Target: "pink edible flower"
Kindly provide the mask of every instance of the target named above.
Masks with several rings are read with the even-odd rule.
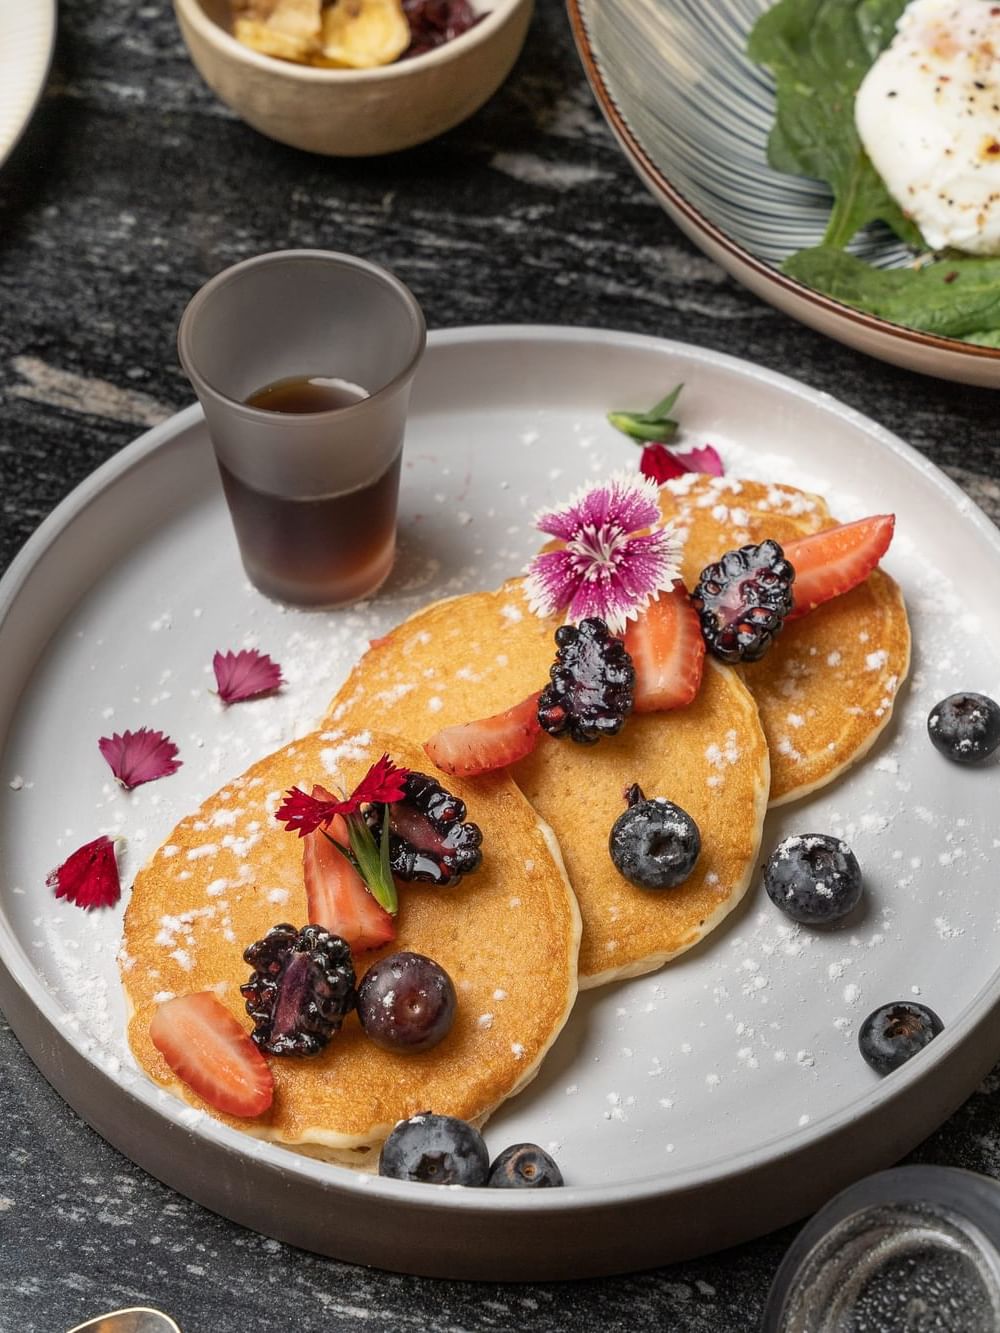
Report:
[[[129,731],[98,739],[99,748],[118,782],[128,790],[141,784],[176,772],[182,764],[177,758],[178,748],[164,733],[144,727],[135,732]]]
[[[640,463],[640,472],[658,485],[689,472],[694,472],[717,476],[724,475],[723,463],[716,449],[710,445],[683,452],[672,450],[662,443],[649,443],[643,448]]]
[[[219,698],[227,704],[253,698],[276,690],[284,683],[280,666],[267,655],[255,649],[246,649],[236,653],[230,651],[223,654],[217,651],[212,659]]]
[[[74,851],[62,865],[47,876],[45,885],[54,890],[57,898],[62,898],[86,910],[98,907],[111,907],[119,901],[121,890],[114,841],[103,835]]]
[[[396,766],[386,753],[371,767],[347,799],[318,799],[295,787],[287,791],[285,802],[276,810],[275,818],[286,826],[287,831],[296,831],[301,838],[328,824],[335,815],[349,816],[355,814],[363,804],[379,803],[388,804],[401,800],[404,795],[404,783],[410,770]]]
[[[570,622],[596,616],[604,620],[612,634],[622,634],[629,619],[636,617],[659,592],[670,587],[678,576],[679,544],[670,525],[639,536],[639,530],[651,527],[661,519],[657,487],[650,479],[632,474],[620,474],[604,484],[582,490],[563,507],[539,514],[535,526],[564,543],[563,547],[538,554],[528,566],[526,588],[532,610],[541,617],[567,611]]]

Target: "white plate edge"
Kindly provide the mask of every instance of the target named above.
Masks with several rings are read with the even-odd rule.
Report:
[[[933,1075],[933,1069],[1000,1001],[996,991],[1000,968],[972,1003],[936,1040],[928,1055],[892,1074],[895,1087],[888,1094],[880,1083],[845,1112],[826,1117],[754,1149],[722,1158],[710,1170],[698,1168],[625,1185],[570,1185],[554,1196],[502,1191],[489,1199],[488,1210],[521,1208],[557,1212],[682,1193],[760,1166],[762,1155],[776,1162],[826,1138],[877,1106],[881,1109],[905,1096],[912,1083]],[[688,355],[759,383],[767,383],[864,431],[948,498],[1000,557],[1000,532],[978,505],[931,461],[866,415],[788,376],[728,354],[681,341],[607,329],[538,324],[459,326],[429,333],[428,348],[506,341],[610,343],[666,354]],[[37,560],[56,542],[65,527],[112,482],[204,416],[197,402],[145,432],[97,468],[65,497],[27,540],[0,580],[0,627]],[[228,1150],[291,1175],[390,1198],[414,1191],[422,1203],[430,1202],[419,1185],[360,1175],[348,1168],[301,1156],[276,1144],[254,1139],[205,1115],[196,1130]],[[138,1074],[128,1085],[107,1073],[95,1059],[75,1046],[60,1017],[67,1013],[40,983],[28,957],[0,915],[0,958],[20,988],[61,1039],[66,1039],[117,1092],[136,1098],[180,1127],[190,1128],[181,1117],[191,1109]],[[477,1191],[446,1190],[433,1198],[441,1206],[480,1211],[487,1204]]]

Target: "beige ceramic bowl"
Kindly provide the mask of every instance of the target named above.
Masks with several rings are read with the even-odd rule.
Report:
[[[387,66],[362,70],[313,68],[262,55],[237,42],[228,30],[228,0],[173,0],[179,25],[195,66],[213,91],[255,129],[274,139],[305,150],[336,156],[366,156],[391,152],[419,144],[455,126],[476,111],[502,84],[521,50],[531,16],[533,0],[484,0],[475,7],[486,15],[473,29],[429,53]]]

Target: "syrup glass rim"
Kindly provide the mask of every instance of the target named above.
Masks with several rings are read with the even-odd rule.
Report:
[[[779,1333],[788,1303],[811,1255],[831,1233],[867,1212],[886,1207],[922,1207],[932,1212],[950,1212],[958,1225],[993,1263],[1000,1263],[1000,1180],[964,1168],[922,1163],[894,1167],[863,1177],[837,1194],[804,1223],[786,1251],[773,1278],[758,1333]]]
[[[266,265],[312,261],[333,262],[339,266],[365,272],[394,291],[410,314],[413,334],[411,351],[403,367],[384,385],[353,404],[309,413],[296,413],[296,418],[304,422],[319,421],[334,415],[340,420],[389,394],[413,375],[425,349],[427,335],[426,324],[422,309],[411,291],[394,273],[373,261],[343,252],[311,248],[302,248],[267,252],[229,265],[204,283],[191,298],[185,308],[178,327],[177,342],[178,353],[183,369],[199,390],[207,392],[248,419],[273,422],[276,413],[272,410],[254,407],[225,393],[204,376],[191,356],[190,347],[193,324],[204,304],[221,290],[253,269]]]

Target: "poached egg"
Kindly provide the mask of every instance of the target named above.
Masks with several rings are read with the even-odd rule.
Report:
[[[901,17],[892,44],[878,56],[857,92],[854,117],[861,142],[894,200],[918,226],[931,249],[952,248],[977,255],[1000,255],[1000,0],[911,0]]]

